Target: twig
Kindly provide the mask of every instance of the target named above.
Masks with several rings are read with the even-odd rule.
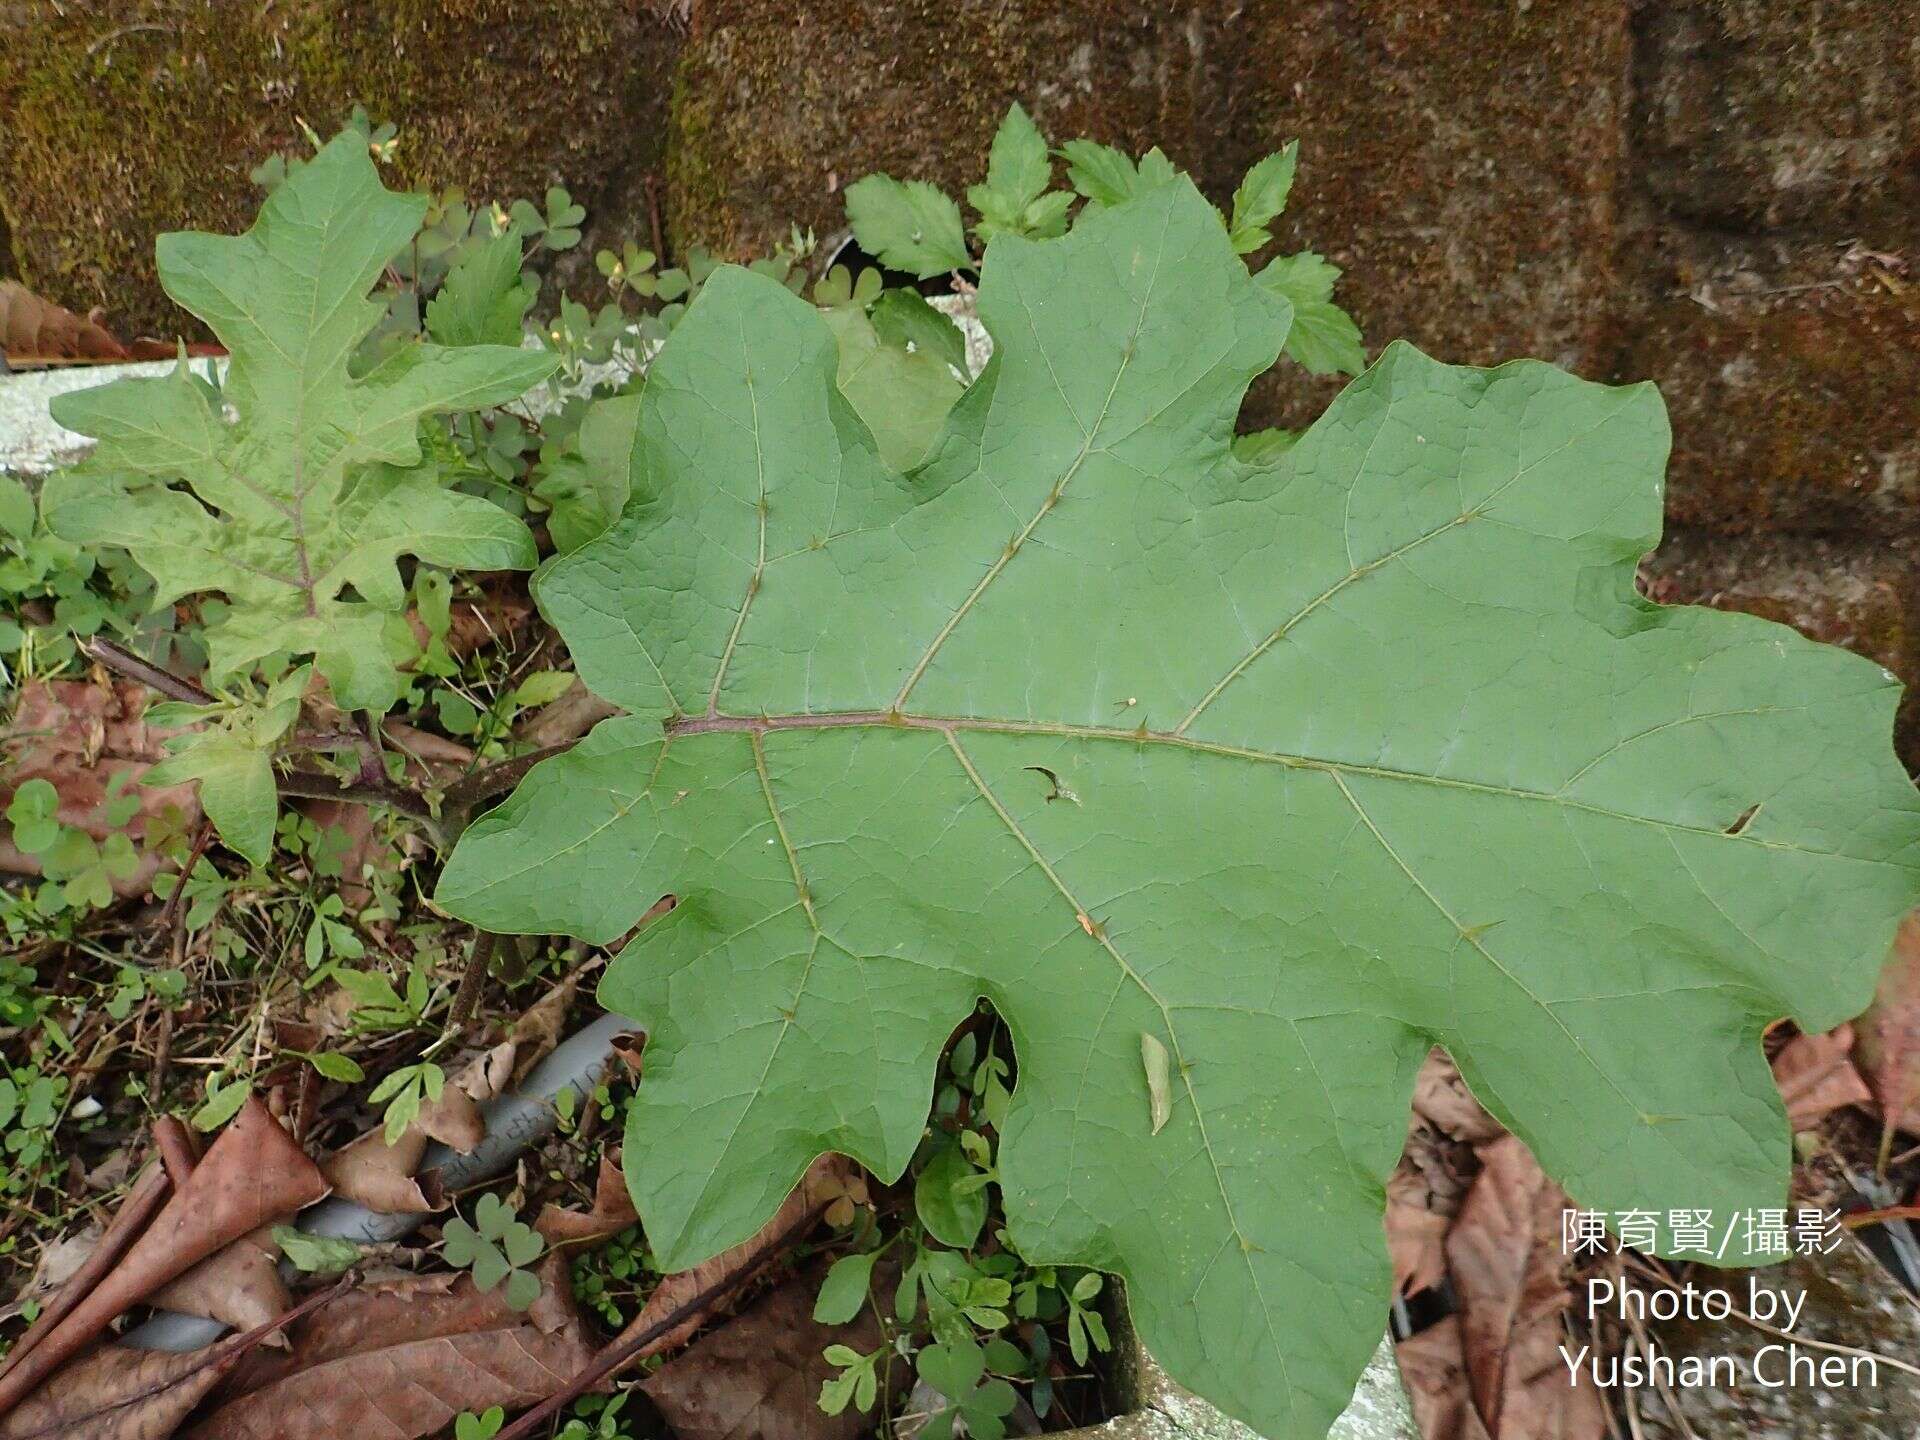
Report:
[[[660,195],[660,184],[658,175],[649,172],[644,181],[644,189],[647,205],[653,251],[659,262],[663,264],[667,257],[661,216]]]
[[[1920,1205],[1905,1204],[1849,1213],[1841,1217],[1839,1224],[1848,1229],[1857,1229],[1898,1220],[1920,1219]]]
[[[182,922],[185,910],[185,894],[189,877],[209,847],[214,832],[210,821],[202,820],[187,858],[180,868],[174,887],[162,912],[161,924],[170,934],[169,952],[171,964],[177,968],[183,960],[185,930]]]
[[[194,683],[148,661],[110,640],[98,636],[77,638],[76,645],[90,660],[178,701],[197,704],[215,704],[217,698]]]
[[[183,1186],[198,1162],[198,1155],[192,1133],[184,1123],[174,1116],[163,1116],[153,1124],[154,1147],[164,1169],[176,1190]]]
[[[496,1436],[496,1440],[526,1440],[564,1406],[614,1373],[654,1341],[707,1310],[744,1285],[772,1256],[790,1246],[818,1222],[827,1205],[817,1205],[758,1251],[742,1267],[706,1288],[651,1326],[604,1348],[592,1362],[557,1392],[524,1414]]]

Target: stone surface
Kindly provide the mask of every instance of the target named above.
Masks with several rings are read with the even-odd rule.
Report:
[[[153,237],[166,229],[243,229],[259,200],[247,174],[267,155],[300,144],[300,120],[329,133],[357,102],[404,127],[395,171],[403,181],[465,186],[474,196],[540,196],[548,185],[567,183],[613,233],[646,233],[643,175],[657,164],[674,34],[631,0],[578,0],[563,6],[497,0],[287,0],[268,5],[219,0],[92,0],[82,5],[16,0],[0,5],[0,196],[13,270],[33,289],[79,312],[103,305],[119,332],[170,336],[184,319],[158,292],[152,266]]]
[[[1744,533],[1790,530],[1882,534],[1912,532],[1920,520],[1920,294],[1871,252],[1839,245],[1714,244],[1684,236],[1664,243],[1631,309],[1613,379],[1654,379],[1667,401],[1675,430],[1667,509],[1672,520]]]
[[[1110,0],[1005,0],[959,7],[943,0],[709,0],[697,6],[675,85],[668,157],[669,211],[676,240],[701,239],[733,255],[765,248],[797,222],[826,234],[844,225],[839,189],[873,170],[939,182],[955,193],[980,177],[991,135],[1010,103],[1019,99],[1055,141],[1088,134],[1137,151],[1155,143],[1207,180],[1220,181],[1226,100],[1216,0],[1186,5],[1114,3]]]
[[[1902,235],[1920,198],[1920,109],[1913,101],[1920,79],[1920,31],[1912,5],[1884,0],[1672,0],[1642,7],[1638,53],[1639,165],[1649,192],[1678,215],[1721,228],[1772,227],[1813,223],[1823,228],[1864,225]]]
[[[1288,136],[1302,140],[1299,178],[1281,235],[1289,249],[1310,245],[1347,269],[1340,291],[1373,348],[1402,336],[1450,362],[1482,363],[1532,355],[1590,373],[1601,357],[1613,289],[1613,237],[1630,41],[1626,0],[1526,4],[1503,0],[1411,4],[1403,0],[1272,1],[1245,6],[1234,28],[1235,163],[1244,165]],[[1283,371],[1284,391],[1264,389],[1260,423],[1295,423],[1325,402],[1334,387],[1308,384]]]
[[[174,361],[108,366],[79,366],[15,374],[0,374],[0,472],[38,475],[78,459],[94,444],[90,439],[60,426],[52,419],[48,408],[54,396],[95,386],[123,376],[152,377],[172,371]]]
[[[1760,1347],[1793,1343],[1735,1320],[1718,1324],[1677,1322],[1651,1327],[1660,1349],[1673,1358],[1731,1356],[1739,1371],[1738,1385],[1677,1388],[1673,1393],[1684,1415],[1676,1420],[1656,1390],[1637,1391],[1637,1409],[1647,1440],[1680,1440],[1703,1435],[1743,1437],[1747,1440],[1908,1440],[1920,1432],[1920,1380],[1887,1364],[1878,1366],[1877,1383],[1808,1384],[1770,1388],[1754,1383],[1753,1364]],[[1889,1356],[1908,1366],[1920,1348],[1920,1311],[1891,1275],[1863,1246],[1848,1238],[1834,1254],[1749,1272],[1726,1281],[1736,1307],[1746,1307],[1749,1283],[1806,1294],[1806,1309],[1793,1333],[1802,1339],[1803,1353],[1816,1362],[1837,1352],[1804,1346],[1805,1338]],[[1781,1376],[1785,1357],[1774,1353],[1761,1362],[1769,1377]]]
[[[1138,1342],[1120,1306],[1121,1313],[1112,1317],[1111,1327],[1121,1362],[1115,1367],[1113,1403],[1116,1415],[1104,1423],[1061,1433],[1061,1440],[1261,1440],[1257,1433],[1175,1384]],[[1384,1336],[1356,1387],[1353,1399],[1329,1432],[1328,1440],[1421,1440],[1389,1337]]]

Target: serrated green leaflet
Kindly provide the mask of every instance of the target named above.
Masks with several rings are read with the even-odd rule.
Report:
[[[386,262],[415,234],[427,201],[383,189],[361,138],[350,132],[328,144],[275,190],[252,230],[238,237],[176,232],[157,242],[158,271],[168,295],[208,323],[232,354],[223,393],[189,374],[184,363],[168,378],[123,380],[56,399],[55,418],[101,443],[85,465],[51,478],[42,497],[49,528],[70,540],[123,545],[156,580],[156,605],[196,592],[223,592],[230,608],[206,629],[214,678],[242,671],[271,653],[313,654],[342,707],[385,710],[399,690],[385,624],[405,598],[395,560],[404,553],[451,567],[529,568],[536,557],[526,526],[485,500],[444,489],[433,466],[422,464],[416,428],[425,415],[503,403],[552,371],[553,357],[502,345],[406,345],[363,377],[351,374],[349,360],[382,311],[367,295]]]
[[[1655,391],[1586,384],[1538,362],[1465,370],[1395,345],[1296,444],[1256,467],[1229,448],[1243,388],[1281,352],[1290,306],[1250,278],[1217,216],[1184,179],[1084,216],[1065,239],[993,243],[978,303],[997,350],[916,472],[890,475],[835,385],[836,345],[822,318],[767,280],[718,273],[653,366],[635,439],[634,499],[614,528],[546,573],[538,592],[593,690],[630,711],[543,766],[461,842],[438,900],[479,926],[614,939],[665,891],[680,901],[619,957],[601,998],[651,1030],[626,1153],[650,1243],[675,1269],[750,1235],[817,1152],[838,1149],[892,1179],[920,1141],[942,1043],[983,994],[1012,1027],[1019,1077],[998,1160],[1013,1241],[1030,1261],[1084,1263],[1124,1275],[1143,1337],[1174,1375],[1276,1440],[1322,1435],[1379,1339],[1390,1285],[1380,1216],[1418,1062],[1434,1041],[1584,1206],[1717,1210],[1783,1203],[1789,1138],[1758,1036],[1781,1013],[1824,1029],[1864,1004],[1895,919],[1920,890],[1920,807],[1888,744],[1897,686],[1876,666],[1753,617],[1651,605],[1633,593],[1633,564],[1657,537],[1668,429]],[[1156,1107],[1144,1036],[1165,1047],[1168,1096]]]

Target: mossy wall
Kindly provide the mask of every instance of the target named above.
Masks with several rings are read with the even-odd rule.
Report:
[[[657,165],[672,54],[670,31],[629,0],[573,0],[565,5],[488,0],[116,0],[80,5],[33,0],[0,41],[0,210],[5,213],[13,268],[33,288],[76,309],[104,306],[122,331],[166,334],[180,321],[153,281],[152,239],[166,228],[243,228],[259,200],[248,172],[269,154],[300,144],[300,120],[329,133],[355,103],[405,126],[396,166],[400,179],[464,185],[474,195],[541,194],[549,184],[566,183],[599,212],[631,208],[628,181]]]
[[[1675,419],[1668,541],[1648,571],[1658,593],[1771,613],[1920,679],[1920,272],[1909,264],[1920,208],[1920,0],[653,0],[99,0],[0,4],[0,264],[65,305],[106,307],[121,329],[164,334],[178,321],[151,282],[151,239],[163,228],[241,225],[256,201],[246,171],[296,134],[295,116],[329,126],[356,100],[404,127],[400,171],[483,194],[532,193],[565,182],[591,211],[589,239],[650,235],[654,196],[671,240],[749,254],[799,225],[837,232],[844,185],[875,168],[959,186],[978,173],[996,119],[1017,98],[1054,134],[1164,147],[1221,198],[1250,161],[1298,135],[1304,160],[1285,239],[1318,247],[1348,270],[1342,293],[1375,344],[1403,334],[1445,358],[1482,363],[1534,353],[1598,378],[1659,380]],[[1248,422],[1301,421],[1332,392],[1283,369],[1256,387]],[[1920,725],[1908,726],[1909,757],[1920,762]]]

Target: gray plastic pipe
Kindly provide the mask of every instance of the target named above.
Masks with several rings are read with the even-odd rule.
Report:
[[[522,1153],[554,1134],[559,1118],[553,1101],[561,1091],[571,1089],[582,1103],[614,1063],[613,1040],[622,1034],[644,1033],[643,1028],[622,1016],[605,1015],[566,1040],[530,1072],[519,1089],[481,1106],[487,1135],[472,1152],[462,1155],[437,1142],[429,1147],[419,1169],[438,1170],[448,1192],[485,1182],[509,1169]],[[296,1222],[300,1231],[372,1245],[398,1240],[430,1218],[426,1213],[383,1214],[335,1197],[308,1208]],[[180,1352],[198,1349],[213,1342],[228,1328],[216,1320],[162,1311],[122,1337],[122,1344],[141,1349]]]

